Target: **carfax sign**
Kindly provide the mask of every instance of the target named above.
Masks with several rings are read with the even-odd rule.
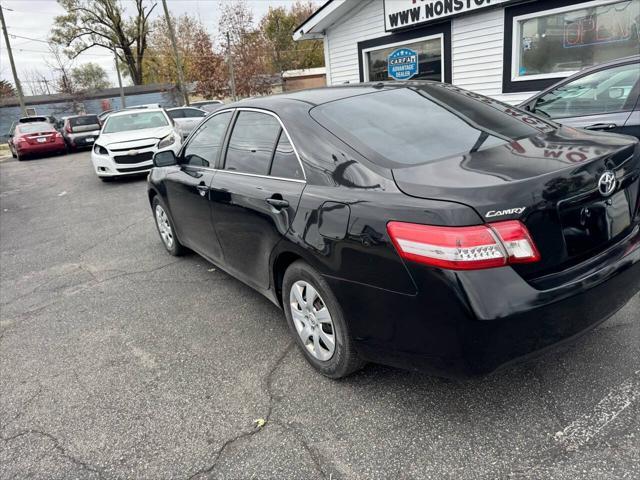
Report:
[[[419,73],[418,53],[408,48],[400,48],[391,53],[388,58],[388,76],[396,80],[408,80]]]
[[[456,15],[509,2],[513,0],[384,0],[385,26],[385,31],[391,31]]]

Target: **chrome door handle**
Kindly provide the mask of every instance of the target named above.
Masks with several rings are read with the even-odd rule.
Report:
[[[205,196],[206,196],[209,190],[209,187],[205,185],[198,185],[197,188],[199,192],[200,195],[204,197]]]
[[[267,198],[266,201],[268,203],[275,208],[279,210],[285,208],[289,207],[289,203],[287,200],[276,198]]]
[[[613,123],[598,123],[584,127],[585,129],[590,130],[609,130],[617,127],[617,125]]]

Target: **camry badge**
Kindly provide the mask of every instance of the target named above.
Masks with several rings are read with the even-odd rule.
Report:
[[[126,153],[130,156],[134,156],[139,154],[139,151],[137,150],[131,150]]]
[[[611,171],[605,171],[600,177],[598,183],[598,189],[602,196],[607,197],[613,194],[617,184],[617,179],[616,181],[615,174]]]

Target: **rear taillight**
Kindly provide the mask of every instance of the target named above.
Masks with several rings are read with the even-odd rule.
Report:
[[[525,226],[520,221],[508,221],[468,227],[443,227],[391,221],[387,225],[387,230],[395,246],[402,258],[432,266],[455,270],[471,270],[498,267],[513,263],[528,263],[540,260],[540,256]]]

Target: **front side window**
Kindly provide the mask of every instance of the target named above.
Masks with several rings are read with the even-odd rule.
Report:
[[[540,112],[552,118],[564,118],[618,112],[632,110],[636,98],[629,98],[640,77],[640,69],[637,64],[631,64],[595,72],[576,79],[551,91],[538,99],[535,106],[535,112]]]
[[[388,69],[388,58],[395,51],[404,47],[414,51],[418,54],[418,73],[412,79],[432,80],[439,81],[443,81],[442,62],[442,37],[438,37],[416,41],[409,43],[379,48],[364,53],[366,61],[365,68],[367,72],[366,81],[383,81],[394,80],[389,76]]]
[[[513,80],[523,80],[566,75],[596,64],[636,54],[640,51],[639,31],[640,7],[640,0],[626,0],[606,4],[594,5],[587,8],[579,6],[529,14],[514,18],[515,54],[513,68]]]
[[[226,156],[225,170],[262,175],[268,175],[274,149],[280,133],[280,125],[277,119],[271,115],[249,111],[241,111],[238,115],[230,138]]]
[[[231,118],[233,112],[224,112],[211,118],[201,125],[197,131],[191,138],[184,151],[182,163],[190,166],[215,167],[216,161],[222,148],[227,127]]]
[[[148,112],[139,112],[116,115],[109,116],[102,133],[114,133],[151,128],[163,127],[168,125],[167,119],[163,112],[159,111],[152,111]]]

